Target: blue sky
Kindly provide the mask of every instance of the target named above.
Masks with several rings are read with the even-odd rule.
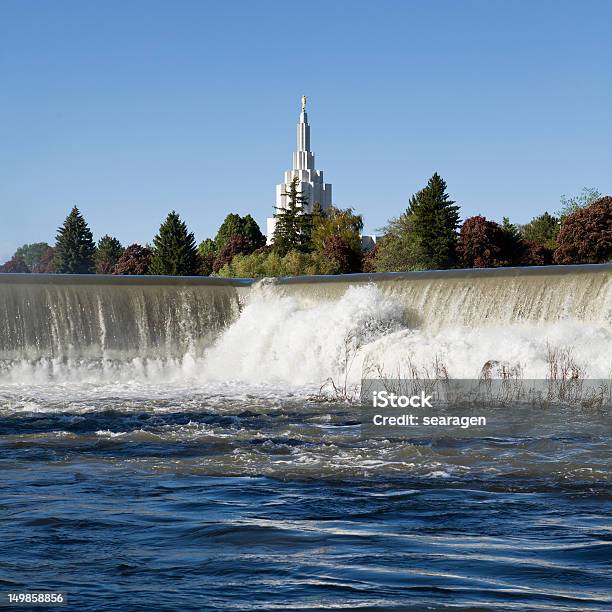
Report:
[[[275,186],[290,165],[301,94],[308,94],[313,147],[319,167],[333,186],[335,204],[362,212],[369,233],[405,209],[409,198],[436,170],[446,179],[451,196],[461,205],[463,218],[478,213],[499,221],[504,214],[520,223],[545,210],[557,210],[560,194],[574,195],[586,186],[612,193],[612,35],[612,2],[396,1],[361,2],[356,0],[300,1],[136,1],[0,0],[0,260],[4,262],[22,242],[53,241],[56,230],[74,203],[80,207],[97,238],[108,232],[126,243],[150,241],[168,210],[176,208],[199,240],[213,235],[227,212],[251,213],[263,227],[274,203]]]

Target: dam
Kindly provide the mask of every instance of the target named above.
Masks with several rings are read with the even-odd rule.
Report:
[[[466,339],[495,329],[497,335],[538,335],[540,330],[556,329],[555,335],[582,336],[600,344],[599,367],[609,355],[609,335],[612,331],[612,264],[435,271],[307,277],[254,280],[198,277],[2,274],[0,278],[0,371],[7,376],[24,366],[52,371],[79,367],[94,370],[101,365],[118,369],[125,363],[172,362],[209,359],[208,370],[239,372],[246,363],[247,377],[254,376],[253,369],[266,364],[272,376],[278,368],[285,379],[297,353],[302,363],[297,375],[310,367],[313,379],[325,375],[326,368],[333,370],[343,340],[337,333],[359,338],[360,346],[391,336],[397,353],[400,337],[406,342],[415,341],[414,331],[429,339],[447,337],[447,345],[460,331]]]
[[[398,379],[403,372],[436,373],[440,368],[456,379],[475,379],[485,363],[501,362],[528,379],[547,379],[554,361],[594,383],[610,375],[612,265],[475,270],[253,280],[245,279],[36,275],[0,275],[0,484],[5,521],[0,521],[9,582],[21,590],[35,587],[66,593],[74,609],[98,610],[119,595],[128,608],[137,610],[144,593],[150,601],[179,592],[180,609],[226,609],[234,595],[248,609],[258,588],[288,580],[292,586],[272,589],[275,607],[286,610],[288,588],[293,589],[302,610],[325,601],[350,609],[380,609],[381,593],[416,610],[431,607],[443,591],[448,602],[486,609],[505,609],[509,592],[516,607],[549,610],[595,610],[612,601],[607,586],[609,552],[602,536],[608,527],[610,412],[606,406],[566,403],[498,405],[461,410],[461,418],[486,420],[486,427],[411,427],[399,437],[364,427],[362,405],[320,390],[329,379],[337,389],[359,386],[372,367]],[[436,409],[409,409],[439,421]],[[87,585],[103,584],[102,597]]]

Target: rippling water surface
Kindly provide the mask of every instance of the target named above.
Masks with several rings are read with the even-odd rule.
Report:
[[[531,436],[389,440],[362,440],[357,409],[343,404],[313,402],[305,394],[279,393],[261,385],[244,394],[228,385],[193,388],[150,384],[78,385],[68,383],[40,386],[6,385],[0,388],[0,537],[3,545],[0,591],[51,590],[67,592],[71,610],[199,609],[293,609],[305,608],[434,609],[448,607],[505,610],[604,610],[612,606],[609,581],[610,557],[609,419],[600,413],[575,414],[568,407],[551,410],[550,426]]]

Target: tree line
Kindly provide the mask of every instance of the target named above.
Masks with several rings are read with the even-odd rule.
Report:
[[[175,211],[169,213],[150,245],[131,244],[125,248],[116,238],[105,234],[96,244],[91,231],[78,208],[73,208],[57,232],[55,244],[51,246],[44,242],[24,245],[0,268],[0,272],[8,272],[188,275],[247,277],[424,270],[430,269],[471,268],[607,262],[612,261],[612,196],[603,196],[595,189],[585,189],[575,198],[562,197],[560,210],[555,214],[545,212],[524,225],[515,225],[505,216],[500,224],[479,214],[460,222],[460,207],[448,196],[446,183],[436,172],[426,186],[411,197],[406,210],[388,222],[374,248],[364,253],[361,243],[363,218],[351,209],[330,208],[325,210],[315,203],[310,214],[305,212],[307,202],[294,179],[286,193],[287,207],[275,210],[276,225],[272,244],[268,245],[258,225],[251,215],[228,214],[214,238],[207,238],[197,245],[193,234]]]

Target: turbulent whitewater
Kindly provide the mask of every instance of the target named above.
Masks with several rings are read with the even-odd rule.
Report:
[[[611,365],[612,313],[612,265],[457,271],[300,278],[260,281],[188,278],[33,275],[0,275],[0,381],[73,380],[77,372],[80,381],[152,380],[179,381],[202,384],[231,380],[249,384],[272,383],[294,386],[315,385],[341,376],[356,382],[372,368],[402,374],[410,370],[425,373],[434,363],[443,364],[451,378],[476,378],[486,362],[505,363],[532,378],[544,377],[550,366],[550,354],[562,354],[579,367],[583,377],[609,378]]]

